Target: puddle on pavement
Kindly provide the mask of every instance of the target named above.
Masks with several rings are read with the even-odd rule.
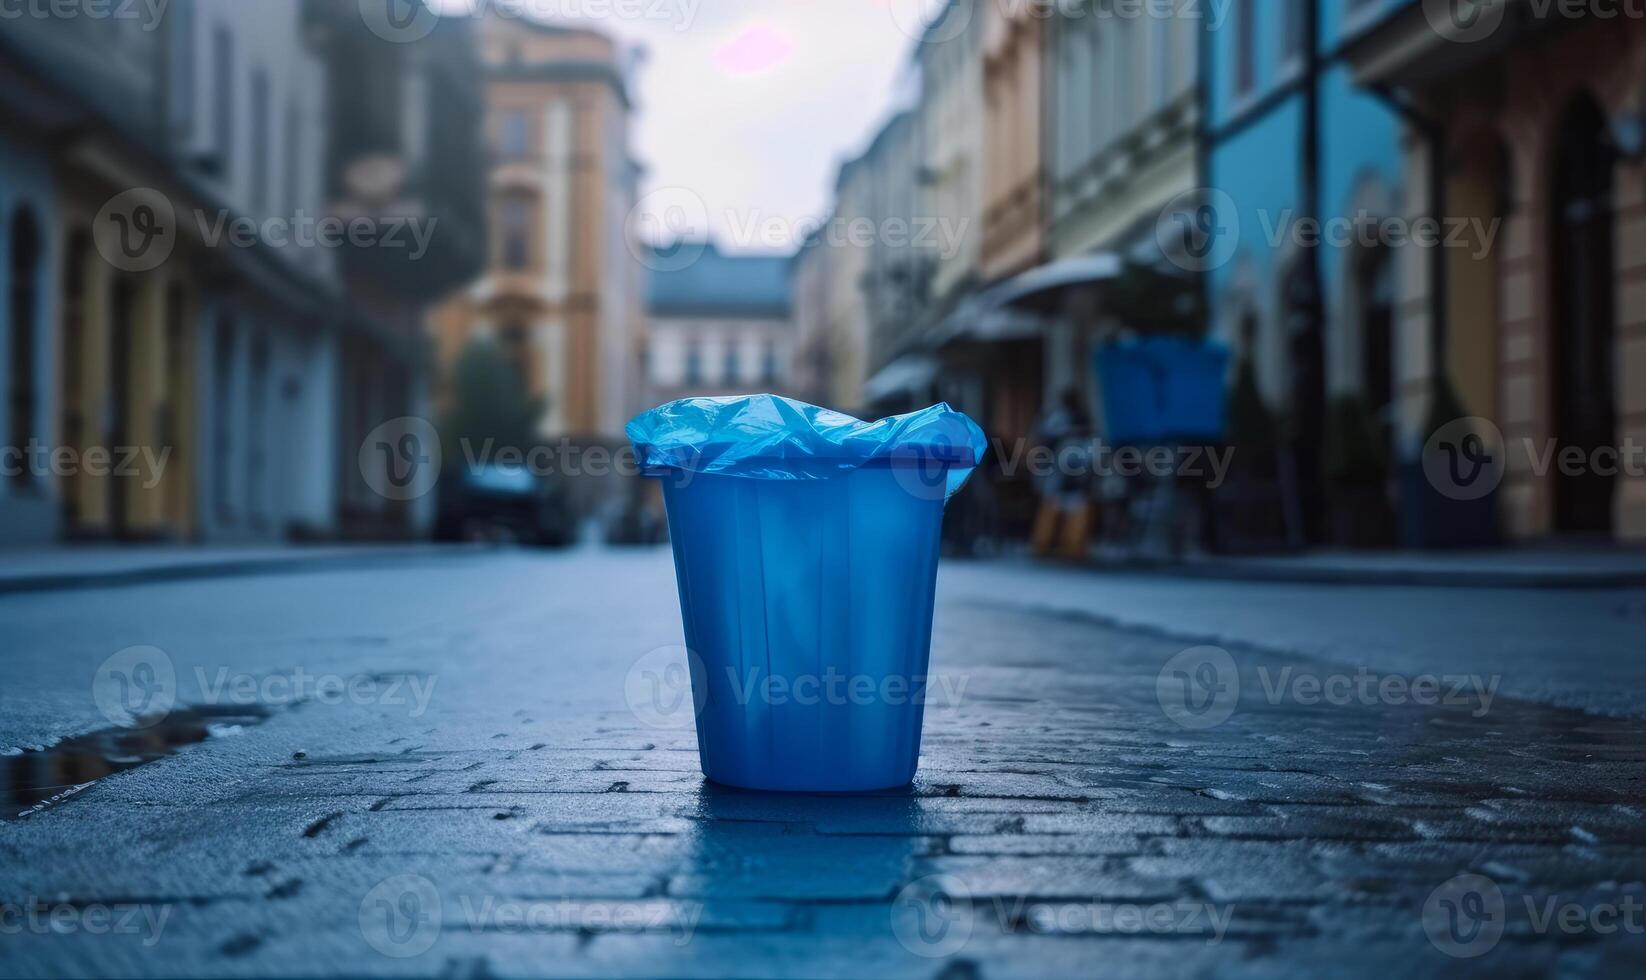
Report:
[[[206,705],[174,711],[148,727],[110,728],[65,740],[47,748],[27,751],[5,758],[7,805],[0,817],[10,820],[22,819],[70,799],[106,776],[141,766],[176,753],[179,749],[220,736],[233,734],[248,726],[260,724],[270,716],[269,710],[259,705]]]

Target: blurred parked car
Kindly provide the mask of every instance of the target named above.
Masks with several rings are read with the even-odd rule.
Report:
[[[517,542],[547,547],[564,547],[573,541],[574,525],[564,490],[552,481],[539,479],[525,468],[493,465],[457,467],[442,480],[435,536],[440,540]]]

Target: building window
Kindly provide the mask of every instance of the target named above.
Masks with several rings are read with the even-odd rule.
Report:
[[[284,129],[284,199],[286,203],[286,214],[294,218],[302,207],[302,192],[301,167],[304,158],[301,152],[302,144],[301,115],[298,105],[294,102],[287,106]]]
[[[231,487],[231,440],[232,392],[234,367],[234,342],[232,322],[225,318],[218,322],[214,362],[213,382],[215,410],[213,414],[213,479],[214,503],[217,516],[221,523],[232,521],[233,509]]]
[[[250,375],[248,387],[248,443],[246,459],[247,471],[247,508],[253,521],[260,524],[266,515],[267,445],[271,434],[267,429],[270,352],[267,338],[259,333],[253,341],[250,356]]]
[[[195,108],[194,102],[197,85],[195,75],[196,68],[193,7],[189,4],[180,4],[169,9],[170,31],[167,41],[167,67],[169,120],[174,134],[179,137],[187,137],[193,124]]]
[[[1234,90],[1237,95],[1248,95],[1255,88],[1255,60],[1256,56],[1255,3],[1251,0],[1241,0],[1236,5],[1235,39],[1235,67]]]
[[[183,284],[174,281],[169,285],[165,294],[163,368],[163,399],[158,407],[156,431],[161,446],[176,446],[178,441],[178,423],[183,392],[187,383],[184,357],[186,341],[186,299]]]
[[[10,262],[10,285],[6,308],[10,331],[9,344],[9,369],[10,446],[20,449],[26,448],[35,431],[35,332],[39,301],[37,280],[42,249],[38,227],[32,212],[24,207],[13,212],[9,234]],[[12,485],[22,488],[33,484],[29,466],[17,466],[12,473]]]
[[[508,197],[503,201],[501,259],[505,268],[512,270],[522,270],[528,268],[530,263],[530,201],[519,195]]]
[[[1176,19],[1154,18],[1150,25],[1152,44],[1150,57],[1151,63],[1150,79],[1151,93],[1150,108],[1154,111],[1164,107],[1170,99],[1174,52],[1172,42],[1177,23]]]
[[[530,390],[529,366],[530,351],[527,326],[518,322],[508,322],[499,329],[499,340],[504,358],[512,367],[521,391],[526,392]]]
[[[253,211],[259,215],[266,214],[270,207],[269,197],[270,145],[270,85],[267,69],[259,68],[253,73],[251,87],[251,114],[252,136],[251,158],[252,176],[251,206]]]
[[[697,385],[702,383],[702,353],[700,341],[694,338],[687,342],[685,358],[685,380],[688,385]]]
[[[1130,129],[1137,119],[1138,93],[1143,89],[1142,80],[1136,76],[1136,24],[1131,18],[1118,18],[1106,27],[1114,34],[1112,41],[1112,81],[1116,112],[1117,132],[1111,136]]]
[[[505,109],[502,114],[500,125],[500,137],[499,148],[502,159],[508,162],[517,162],[526,160],[530,157],[529,138],[529,120],[524,109]]]
[[[724,383],[728,386],[735,386],[739,384],[741,379],[739,351],[735,339],[727,339],[723,357],[723,371]]]
[[[226,172],[231,160],[233,137],[233,36],[226,26],[219,26],[214,29],[213,54],[213,91],[214,99],[212,136],[217,168],[221,172]]]
[[[1301,57],[1303,53],[1304,43],[1305,13],[1302,0],[1285,0],[1282,13],[1283,19],[1281,41],[1281,59],[1283,63],[1290,62]]]
[[[59,374],[61,431],[64,444],[71,447],[84,446],[85,436],[82,372],[84,355],[86,271],[92,246],[90,233],[83,228],[77,228],[70,233],[64,256],[61,286],[62,306]],[[63,511],[67,527],[77,528],[81,520],[80,473],[71,471],[60,478]]]
[[[766,340],[762,354],[761,369],[762,383],[766,385],[774,385],[779,381],[776,349],[774,341]]]
[[[409,165],[415,169],[420,169],[424,162],[428,145],[430,105],[429,81],[420,69],[413,67],[408,70],[403,82],[400,127],[403,151]]]

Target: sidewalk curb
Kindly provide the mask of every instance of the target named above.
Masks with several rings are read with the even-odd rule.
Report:
[[[375,549],[354,554],[301,555],[190,561],[106,571],[80,571],[0,576],[0,595],[124,587],[190,580],[367,568],[377,565],[402,565],[408,561],[497,553],[495,548],[470,546],[430,547],[409,548],[403,552],[387,549]]]
[[[1049,567],[1064,567],[1096,574],[1142,574],[1168,578],[1276,584],[1481,589],[1597,590],[1646,587],[1646,570],[1574,570],[1568,571],[1411,568],[1280,567],[1270,563],[1211,560],[1196,562],[1174,562],[1166,560],[1135,559],[1126,561],[1098,560],[1044,563]]]
[[[1296,569],[1226,564],[1219,566],[1168,566],[1158,569],[1164,574],[1186,578],[1275,583],[1401,587],[1514,589],[1598,590],[1646,586],[1646,571],[1581,571],[1565,572],[1414,569],[1346,569],[1342,568]]]

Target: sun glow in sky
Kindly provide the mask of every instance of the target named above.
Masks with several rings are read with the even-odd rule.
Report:
[[[433,5],[447,13],[491,5],[515,17],[525,12],[551,22],[600,29],[645,51],[636,79],[633,152],[646,171],[641,193],[660,192],[670,200],[701,200],[708,229],[731,251],[767,250],[786,237],[773,228],[793,229],[796,238],[828,207],[837,163],[860,151],[890,112],[915,44],[911,20],[935,0],[447,0]]]

